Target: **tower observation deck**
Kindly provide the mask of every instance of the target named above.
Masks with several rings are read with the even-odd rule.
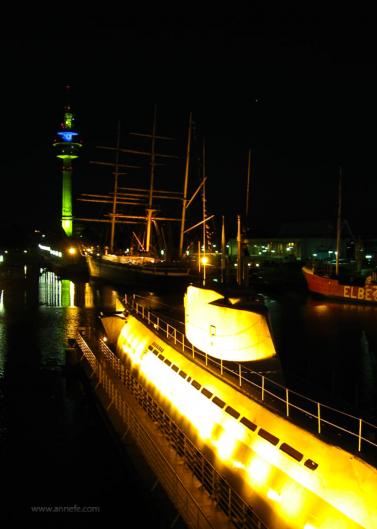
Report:
[[[72,160],[78,158],[79,151],[82,146],[80,142],[74,126],[75,118],[68,103],[65,107],[63,122],[61,124],[60,129],[57,133],[57,137],[53,145],[57,153],[56,156],[63,161],[62,168],[62,205],[61,224],[63,229],[67,236],[72,236],[73,232],[73,219],[72,196]]]

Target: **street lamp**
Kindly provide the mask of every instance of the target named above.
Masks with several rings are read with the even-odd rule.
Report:
[[[201,260],[201,262],[203,266],[203,286],[205,286],[206,280],[206,266],[208,263],[208,258],[207,256],[203,256]]]

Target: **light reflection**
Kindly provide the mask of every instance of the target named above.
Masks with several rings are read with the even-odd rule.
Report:
[[[6,352],[6,327],[3,323],[3,319],[1,317],[0,322],[0,377],[2,378],[4,375],[4,371],[6,355],[5,350]],[[0,315],[3,315],[5,311],[4,306],[4,290],[0,290]]]
[[[84,288],[84,306],[87,308],[93,308],[94,306],[94,301],[93,290],[89,283],[85,283]]]
[[[299,467],[274,445],[268,442],[260,436],[251,435],[241,424],[228,416],[225,411],[180,376],[148,347],[157,338],[136,319],[130,317],[121,331],[118,344],[129,358],[147,384],[158,391],[161,402],[168,405],[173,418],[175,414],[187,420],[191,430],[215,452],[220,460],[245,478],[244,484],[249,492],[257,491],[258,497],[270,500],[274,505],[273,509],[277,516],[298,529],[311,527],[307,516],[315,510],[321,515],[320,525],[312,526],[318,529],[349,529],[368,517],[363,499],[358,505],[352,493],[344,494],[344,488],[339,487],[339,498],[334,488],[323,487],[320,474],[314,475],[304,468]],[[162,349],[164,355],[187,373],[188,366],[168,347],[165,343]],[[205,373],[199,375],[193,368],[192,375],[212,393],[216,390],[211,383],[206,381]],[[284,424],[291,435],[298,435],[288,422]],[[337,477],[332,475],[331,479],[337,484]],[[327,461],[323,455],[323,462]]]
[[[39,301],[41,305],[54,307],[69,308],[79,307],[84,308],[93,308],[95,304],[93,290],[92,286],[88,283],[76,283],[68,279],[59,278],[56,274],[50,271],[43,271],[39,279]]]
[[[73,305],[73,297],[71,300],[71,290],[70,286],[72,282],[66,279],[62,279],[59,283],[60,297],[61,303],[59,304],[63,307],[69,307]]]
[[[277,493],[274,489],[269,489],[267,493],[267,497],[273,501],[280,503],[281,501],[281,495]]]
[[[317,305],[313,307],[315,311],[319,314],[328,312],[329,308],[328,305],[324,304],[320,304],[322,305]]]
[[[300,488],[295,483],[291,483],[287,482],[284,486],[281,492],[281,508],[288,516],[292,518],[296,518],[300,515],[300,511],[307,511],[305,503],[305,496]]]
[[[255,483],[260,485],[267,481],[269,474],[271,470],[271,465],[266,461],[257,456],[254,456],[251,461],[247,469],[247,473],[251,482],[255,484]]]

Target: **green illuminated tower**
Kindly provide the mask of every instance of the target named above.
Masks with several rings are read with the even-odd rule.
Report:
[[[61,221],[63,229],[67,236],[72,236],[73,230],[72,188],[72,160],[78,157],[79,150],[82,145],[78,140],[78,133],[74,131],[74,116],[68,103],[65,107],[64,118],[60,130],[57,134],[58,138],[53,145],[57,151],[57,157],[63,160],[62,173],[62,212]]]

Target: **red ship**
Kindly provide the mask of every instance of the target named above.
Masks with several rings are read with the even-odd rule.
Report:
[[[348,302],[373,304],[377,304],[377,284],[375,271],[367,276],[363,276],[355,270],[351,273],[344,275],[340,273],[341,224],[342,172],[340,168],[338,188],[338,203],[336,249],[335,254],[336,258],[335,275],[317,272],[314,267],[310,268],[305,265],[302,269],[307,285],[309,291],[313,294],[332,299],[336,299]]]
[[[377,284],[372,281],[370,276],[366,277],[364,284],[352,284],[346,281],[342,281],[336,277],[334,278],[327,275],[322,275],[315,273],[313,269],[304,266],[302,269],[308,288],[311,293],[323,296],[328,298],[339,299],[349,302],[377,304]]]

